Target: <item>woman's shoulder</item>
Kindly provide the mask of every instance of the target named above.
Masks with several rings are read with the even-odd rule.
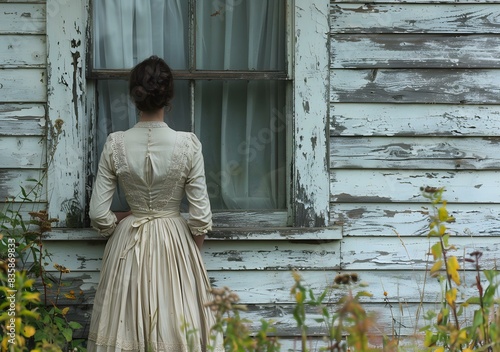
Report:
[[[176,131],[177,136],[178,134],[178,140],[182,142],[180,143],[187,144],[196,149],[201,148],[201,143],[195,133],[191,132],[180,131]]]

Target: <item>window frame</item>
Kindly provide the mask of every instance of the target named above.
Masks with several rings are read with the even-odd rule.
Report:
[[[177,71],[176,79],[193,79],[194,75],[199,78],[228,80],[235,79],[279,79],[289,81],[287,96],[289,101],[288,109],[291,122],[287,125],[288,177],[287,211],[225,211],[214,215],[216,225],[223,229],[237,228],[241,229],[258,228],[267,233],[287,227],[322,228],[329,227],[329,130],[328,126],[329,88],[329,0],[310,0],[307,7],[298,7],[295,0],[287,0],[287,55],[286,72],[196,71]],[[91,192],[96,160],[94,139],[96,112],[95,79],[126,79],[129,70],[104,70],[98,73],[92,67],[90,32],[92,27],[92,0],[80,0],[78,4],[61,4],[56,0],[47,0],[47,4],[57,3],[58,11],[47,24],[49,53],[48,57],[49,97],[48,120],[54,121],[61,116],[67,116],[68,124],[58,143],[62,147],[53,158],[57,161],[51,166],[52,174],[48,181],[52,193],[49,212],[64,220],[65,215],[61,208],[62,201],[70,189],[82,206],[82,218],[85,212]],[[73,147],[75,138],[78,139],[78,157],[76,161],[66,157],[64,149]],[[325,235],[323,230],[318,232],[329,238],[340,238],[337,229]],[[56,44],[63,40],[69,44],[67,52]],[[70,121],[76,112],[81,121]],[[62,182],[57,175],[62,175],[68,179]],[[61,219],[59,226],[63,227],[67,224]],[[67,75],[66,81],[56,80]],[[66,104],[70,99],[75,104]]]

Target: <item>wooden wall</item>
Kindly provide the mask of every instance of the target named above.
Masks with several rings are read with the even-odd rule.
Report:
[[[375,296],[368,301],[386,324],[385,331],[412,336],[423,323],[422,316],[426,309],[434,309],[441,296],[436,280],[426,277],[429,244],[435,241],[427,239],[428,223],[425,215],[429,205],[419,189],[424,186],[445,187],[448,208],[458,221],[450,226],[454,236],[450,241],[458,245],[455,254],[461,259],[476,250],[484,252],[482,263],[484,268],[495,268],[499,248],[500,182],[500,161],[497,157],[500,138],[500,59],[498,42],[500,2],[452,1],[391,0],[366,3],[359,1],[331,1],[330,130],[331,202],[331,221],[343,226],[340,265],[341,271],[357,271]],[[470,263],[462,272],[468,292],[472,295],[474,275]],[[383,294],[384,290],[396,310],[390,311]]]
[[[422,186],[445,186],[450,209],[458,222],[452,226],[460,258],[475,250],[482,250],[484,268],[493,268],[500,245],[499,160],[496,153],[500,138],[496,129],[500,124],[500,78],[498,44],[500,1],[398,1],[350,2],[333,0],[330,4],[330,96],[324,99],[330,110],[330,220],[334,228],[319,230],[250,229],[246,232],[221,229],[207,240],[203,254],[213,286],[230,286],[249,307],[248,318],[257,322],[261,318],[272,319],[285,347],[294,347],[298,335],[292,315],[293,299],[290,295],[292,267],[300,269],[306,284],[319,292],[332,283],[337,273],[356,272],[374,297],[364,299],[365,307],[378,314],[383,333],[409,336],[418,331],[425,310],[435,308],[440,296],[439,284],[426,275],[429,241],[426,237],[428,223],[425,214],[428,204],[419,191]],[[45,167],[47,80],[46,74],[47,58],[45,4],[40,1],[0,1],[0,200],[18,193],[17,187],[31,177],[37,178]],[[85,324],[79,335],[86,337],[105,242],[90,229],[58,229],[47,240],[47,250],[53,254],[53,261],[72,269],[66,279],[76,296],[75,300],[62,299],[71,307],[71,316]],[[66,66],[53,65],[52,87],[63,83],[64,72],[71,72],[71,51],[64,50]],[[322,326],[314,321],[315,311],[311,310],[309,323],[313,349],[321,345]],[[332,290],[329,300],[334,305],[346,289]],[[90,127],[66,130],[68,142],[72,133],[86,135]],[[461,272],[468,287],[474,274],[468,268]],[[78,95],[80,117],[87,92]],[[57,63],[58,48],[52,46],[52,59]],[[69,186],[55,194],[62,200]],[[72,14],[78,12],[68,7],[60,11]],[[58,164],[58,173],[68,168]],[[45,207],[47,198],[36,205]],[[94,117],[86,116],[89,124]]]
[[[45,17],[45,4],[41,1],[18,1],[14,2],[0,2],[0,157],[0,208],[3,212],[7,208],[6,198],[22,195],[20,185],[28,192],[37,183],[26,180],[33,179],[44,181],[46,166],[46,113],[47,91],[46,65],[47,61]],[[24,214],[29,211],[46,207],[47,198],[44,189],[40,189],[38,201],[29,205],[22,206],[17,202],[12,203],[11,207],[15,210],[20,210]]]

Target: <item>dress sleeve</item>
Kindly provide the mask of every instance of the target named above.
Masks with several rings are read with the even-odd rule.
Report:
[[[110,209],[117,182],[117,178],[113,164],[113,156],[111,135],[108,138],[104,146],[99,163],[98,170],[90,202],[89,215],[91,222],[91,226],[98,230],[100,234],[106,237],[112,234],[116,226],[117,219],[115,215]]]
[[[191,231],[192,235],[196,236],[205,234],[212,229],[212,216],[206,183],[204,168],[204,163],[201,144],[196,135],[192,134],[191,135],[194,151],[191,161],[191,168],[188,175],[185,188],[187,199],[189,203],[189,213],[188,224]]]

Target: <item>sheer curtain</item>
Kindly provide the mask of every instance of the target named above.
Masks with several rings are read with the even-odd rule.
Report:
[[[208,187],[214,201],[223,208],[236,209],[272,209],[285,208],[286,181],[285,168],[285,87],[283,83],[270,81],[228,81],[219,83],[199,82],[196,87],[195,108],[195,128],[205,146],[215,137],[219,142],[217,153],[212,153],[206,158]],[[228,1],[225,7],[214,8],[211,1],[198,1],[196,9],[197,28],[196,37],[196,64],[198,68],[210,70],[283,70],[285,63],[284,37],[285,2],[273,0],[252,0],[248,1]],[[206,119],[207,114],[211,115],[210,119]]]
[[[189,28],[189,0],[94,0],[94,67],[106,69],[130,68],[143,59],[155,54],[165,59],[173,69],[189,69],[189,31],[195,31],[196,45],[195,55],[196,69],[207,70],[284,70],[285,62],[284,37],[285,1],[259,0],[196,1],[196,28]],[[194,103],[191,98],[188,81],[176,81],[173,109],[166,117],[166,122],[176,130],[193,130],[200,138],[203,144],[209,194],[214,209],[277,209],[286,207],[285,142],[285,83],[276,81],[195,81],[194,86]],[[100,149],[110,132],[129,128],[135,124],[138,114],[128,98],[126,81],[103,80],[98,83],[98,142]],[[126,208],[123,196],[115,198],[115,210]],[[190,109],[194,109],[194,126],[192,126]]]

